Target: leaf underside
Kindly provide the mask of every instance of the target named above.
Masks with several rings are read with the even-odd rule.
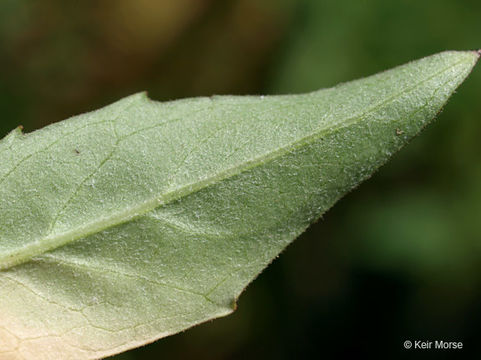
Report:
[[[472,68],[479,57],[479,53],[468,51],[437,54],[370,77],[303,95],[196,98],[162,103],[150,101],[144,94],[130,96],[100,110],[72,118],[29,134],[15,130],[0,142],[0,359],[100,358],[148,343],[205,321],[231,313],[241,292],[282,250],[347,192],[364,180],[431,121]]]

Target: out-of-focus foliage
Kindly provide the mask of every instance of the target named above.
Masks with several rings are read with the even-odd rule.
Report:
[[[54,0],[35,2],[24,0],[5,0],[0,3],[0,135],[22,123],[28,132],[49,122],[102,106],[135,91],[146,90],[157,100],[217,93],[286,93],[308,91],[375,72],[445,49],[475,49],[481,47],[481,2],[473,0],[392,0],[333,1],[315,0],[285,0],[81,1],[69,2]],[[481,101],[481,72],[477,68],[462,88],[462,96],[454,96],[439,120],[358,190],[344,199],[315,226],[284,253],[241,297],[236,314],[121,356],[125,359],[167,358],[172,359],[205,358],[214,359],[331,357],[351,354],[392,357],[407,355],[401,345],[405,339],[440,339],[464,341],[468,353],[479,355],[479,323],[481,319],[481,164]]]

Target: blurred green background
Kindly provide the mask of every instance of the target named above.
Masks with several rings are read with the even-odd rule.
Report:
[[[434,124],[356,191],[348,195],[283,253],[240,297],[238,310],[232,315],[115,357],[119,360],[148,359],[247,359],[374,358],[428,357],[435,355],[437,359],[466,357],[481,358],[481,118],[481,69],[476,69]],[[64,118],[101,107],[130,94],[146,89],[155,100],[215,94],[270,94],[306,92],[364,76],[446,49],[476,49],[481,47],[481,1],[362,0],[352,1],[294,0],[123,0],[45,1],[3,0],[0,5],[0,137],[21,123],[28,132]],[[463,341],[463,352],[403,350],[403,341],[408,340]]]

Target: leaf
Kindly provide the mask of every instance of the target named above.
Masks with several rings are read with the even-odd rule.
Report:
[[[480,55],[476,52],[445,52],[366,78],[304,95],[197,98],[163,103],[152,102],[143,94],[137,94],[97,111],[75,117],[26,135],[17,128],[0,142],[0,359],[99,358],[139,346],[205,321],[231,313],[241,292],[286,246],[341,197],[368,177],[432,119],[471,70]]]

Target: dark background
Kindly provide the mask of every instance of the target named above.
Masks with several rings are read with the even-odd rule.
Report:
[[[439,120],[356,191],[348,195],[283,253],[240,297],[238,310],[231,316],[208,323],[121,355],[115,359],[248,359],[373,358],[481,358],[481,69],[477,68],[449,103]],[[109,0],[45,1],[5,0],[0,1],[0,137],[21,123],[27,132],[76,114],[101,107],[138,91],[147,90],[156,101],[211,94],[271,94],[305,92],[361,77],[446,49],[476,49],[481,47],[481,1],[365,0],[343,1],[297,0]],[[463,341],[464,351],[403,350],[403,341],[408,340]]]

